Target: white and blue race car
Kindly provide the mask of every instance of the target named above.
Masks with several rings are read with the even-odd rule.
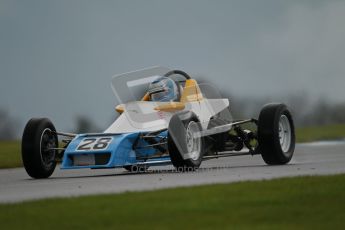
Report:
[[[203,160],[228,156],[261,154],[266,164],[286,164],[291,160],[295,146],[295,137],[293,120],[290,112],[284,104],[266,104],[261,111],[258,119],[233,120],[230,112],[229,100],[220,96],[218,91],[213,85],[198,83],[185,72],[161,67],[154,67],[115,76],[112,81],[112,88],[120,104],[115,107],[120,116],[102,133],[73,134],[56,131],[52,122],[47,118],[31,118],[25,127],[22,139],[22,157],[24,166],[28,174],[34,178],[47,178],[52,175],[57,163],[61,161],[61,169],[72,169],[89,168],[93,169],[116,168],[124,168],[129,171],[143,172],[151,166],[172,164],[179,171],[197,170]],[[253,130],[243,128],[248,124],[255,127]]]

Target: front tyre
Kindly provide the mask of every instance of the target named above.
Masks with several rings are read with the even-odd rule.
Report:
[[[29,120],[25,127],[22,139],[22,158],[24,167],[27,173],[33,178],[48,178],[53,172],[55,170],[56,164],[55,158],[57,154],[57,150],[52,148],[58,148],[58,140],[55,127],[49,119],[45,118],[34,118]]]
[[[258,149],[261,154],[263,159],[267,164],[272,165],[277,165],[284,164],[288,163],[291,159],[293,155],[295,147],[295,133],[293,120],[291,114],[287,108],[285,104],[267,104],[261,111],[259,116],[258,125],[258,142],[259,144]]]
[[[178,171],[193,171],[200,167],[204,153],[204,141],[202,137],[196,137],[193,135],[202,130],[198,119],[194,113],[187,111],[181,113],[175,114],[171,119],[169,125],[167,142],[168,146],[168,149],[172,164],[173,164]]]

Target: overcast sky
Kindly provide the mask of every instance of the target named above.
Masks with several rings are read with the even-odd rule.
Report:
[[[99,127],[104,128],[110,123],[115,113],[114,108],[116,102],[110,87],[111,77],[116,74],[146,67],[158,65],[184,70],[194,75],[201,76],[211,81],[223,90],[227,90],[237,96],[256,96],[261,97],[269,95],[290,94],[303,91],[314,97],[325,97],[335,101],[345,101],[345,1],[261,0],[216,1],[188,0],[155,1],[151,0],[95,1],[80,0],[52,1],[47,0],[35,1],[0,0],[0,108],[8,110],[11,116],[21,121],[22,128],[29,118],[37,116],[49,116],[60,130],[70,130],[74,128],[75,116],[84,115],[93,119]]]

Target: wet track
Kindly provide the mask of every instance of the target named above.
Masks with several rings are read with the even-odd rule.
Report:
[[[36,180],[32,179],[28,176],[23,168],[3,170],[0,170],[0,202],[2,203],[54,197],[76,196],[89,194],[116,193],[127,191],[138,191],[172,187],[231,182],[239,181],[268,179],[280,177],[307,175],[319,175],[345,173],[345,141],[340,142],[323,142],[297,145],[295,154],[290,164],[281,166],[266,166],[261,157],[262,156],[241,156],[216,159],[203,162],[200,170],[196,172],[182,173],[175,172],[172,166],[158,167],[151,167],[147,173],[140,174],[132,173],[128,173],[123,169],[91,170],[90,169],[80,170],[62,170],[56,169],[51,178],[47,179]]]

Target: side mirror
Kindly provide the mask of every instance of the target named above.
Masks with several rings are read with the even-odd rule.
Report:
[[[124,105],[122,104],[120,104],[116,106],[115,109],[119,114],[120,112],[120,114],[124,112]]]

